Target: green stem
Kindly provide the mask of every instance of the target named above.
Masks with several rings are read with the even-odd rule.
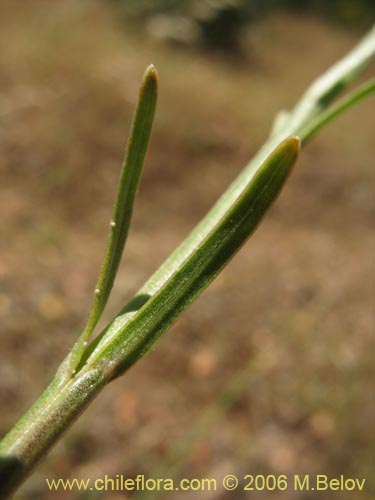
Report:
[[[320,129],[330,123],[335,118],[341,114],[346,110],[370,95],[375,92],[375,77],[362,85],[340,101],[323,112],[310,122],[305,127],[300,133],[300,137],[303,143],[304,144],[310,140]]]
[[[38,400],[0,443],[0,498],[4,500],[11,497],[14,492],[27,477],[40,459],[47,454],[49,450],[61,436],[79,416],[99,392],[105,383],[105,378],[99,369],[93,368],[80,371],[79,375],[62,386],[54,380]]]
[[[255,227],[279,191],[290,170],[296,154],[298,141],[294,139],[285,142],[281,149],[275,149],[286,138],[294,135],[301,136],[306,140],[329,121],[324,111],[332,101],[361,71],[375,55],[375,30],[372,30],[355,49],[311,86],[291,113],[287,114],[277,126],[271,137],[196,228],[146,283],[135,297],[94,341],[84,350],[75,376],[67,380],[61,370],[43,395],[0,443],[0,498],[6,500],[24,480],[38,461],[58,439],[109,380],[121,373],[148,351],[150,347],[177,316],[209,283],[226,263]],[[331,119],[349,106],[339,106],[335,112],[331,107]],[[253,211],[261,217],[252,218]]]
[[[305,93],[303,97],[295,107],[291,115],[291,127],[299,126],[304,122],[310,121],[318,115],[331,104],[331,102],[347,88],[350,83],[354,81],[364,68],[374,61],[375,51],[375,24],[358,45],[343,58],[335,64],[324,74],[312,83]]]

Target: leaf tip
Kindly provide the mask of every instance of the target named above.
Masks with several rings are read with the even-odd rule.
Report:
[[[145,71],[146,74],[151,73],[157,76],[157,71],[155,65],[151,63],[151,64],[148,65]]]
[[[289,148],[293,151],[296,156],[299,154],[301,147],[301,139],[297,136],[291,136],[284,142],[287,142]]]
[[[277,149],[278,149],[285,161],[291,169],[293,167],[298,156],[301,148],[301,139],[297,136],[290,136],[281,143]]]
[[[158,83],[158,74],[156,68],[153,64],[150,64],[146,69],[144,74],[143,81],[143,87],[150,86],[152,86],[156,88]]]

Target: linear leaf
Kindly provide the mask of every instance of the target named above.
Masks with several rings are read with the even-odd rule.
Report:
[[[148,351],[160,336],[186,307],[204,290],[239,249],[256,228],[272,203],[276,198],[290,173],[297,157],[300,147],[300,140],[296,137],[290,137],[281,143],[266,160],[249,182],[239,194],[237,198],[211,231],[155,294],[144,298],[144,305],[119,329],[114,323],[114,331],[108,330],[96,347],[88,363],[101,364],[104,371],[111,370],[112,378],[119,375]]]
[[[87,323],[81,335],[72,350],[70,357],[70,370],[74,371],[78,364],[87,345],[89,339],[103,312],[112,289],[127,237],[130,224],[135,196],[137,191],[147,150],[156,106],[157,94],[157,72],[153,65],[149,65],[145,72],[139,94],[138,102],[134,113],[125,156],[120,176],[119,184],[114,206],[112,218],[110,222],[110,229],[104,259],[95,289],[92,306]]]

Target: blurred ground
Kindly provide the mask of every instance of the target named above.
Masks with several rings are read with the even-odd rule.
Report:
[[[22,9],[13,2],[2,0],[0,22],[0,280],[1,354],[0,375],[1,435],[5,432],[42,391],[84,324],[104,247],[109,217],[132,111],[143,70],[151,61],[157,66],[160,78],[160,95],[154,132],[125,256],[105,319],[115,313],[197,222],[264,140],[277,110],[290,107],[311,80],[354,45],[359,36],[312,18],[276,12],[249,39],[247,56],[233,57],[168,47],[126,28],[106,3],[67,1],[48,4],[42,1],[23,2]],[[375,494],[373,466],[375,411],[373,389],[374,320],[373,315],[373,172],[374,142],[373,111],[369,100],[336,121],[306,148],[286,189],[255,236],[207,291],[162,339],[155,350],[123,377],[108,387],[42,464],[17,496],[18,500],[128,498],[123,494],[48,493],[43,478],[116,476],[220,477],[226,474],[326,474],[368,478],[365,493],[335,494],[335,498],[370,500]],[[150,498],[172,499],[189,498],[249,498],[248,494],[219,492],[215,494],[152,494]],[[329,498],[290,490],[251,498],[298,499]]]

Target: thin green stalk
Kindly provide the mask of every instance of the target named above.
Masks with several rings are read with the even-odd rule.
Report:
[[[255,228],[266,211],[279,192],[291,169],[299,147],[298,135],[306,140],[329,121],[324,114],[330,104],[373,58],[375,53],[375,30],[373,30],[342,61],[329,70],[310,87],[291,113],[284,113],[284,118],[279,121],[270,138],[195,229],[147,282],[139,292],[87,348],[81,338],[73,358],[70,354],[54,380],[40,398],[0,443],[0,499],[9,498],[31,470],[108,381],[119,375],[147,352],[157,339],[177,317],[203,290],[229,260]],[[106,269],[110,275],[106,283],[104,298],[110,291],[121,254],[116,251],[123,247],[118,240]],[[335,112],[333,107],[326,112],[333,118],[349,106],[339,106]],[[77,370],[70,378],[66,378],[66,366]],[[130,194],[134,197],[137,181],[130,187]],[[97,308],[101,315],[106,299]],[[133,207],[132,199],[128,198],[129,208]],[[124,227],[126,232],[131,216]],[[137,146],[142,148],[144,140]]]
[[[363,70],[367,66],[374,61],[375,47],[375,24],[358,45],[343,58],[335,64],[324,74],[320,77],[308,88],[303,97],[295,107],[291,114],[290,127],[298,126],[303,122],[309,121],[318,115],[332,103],[357,77]]]
[[[11,497],[14,492],[27,477],[40,459],[47,454],[51,447],[72,424],[97,395],[106,382],[102,373],[97,369],[81,370],[79,375],[71,379],[64,386],[51,384],[36,403],[23,417],[7,436],[0,442],[0,499],[5,500]]]
[[[375,92],[375,77],[365,83],[334,105],[324,111],[304,127],[300,134],[303,145],[307,142],[323,127],[330,123],[335,118],[354,105]]]

